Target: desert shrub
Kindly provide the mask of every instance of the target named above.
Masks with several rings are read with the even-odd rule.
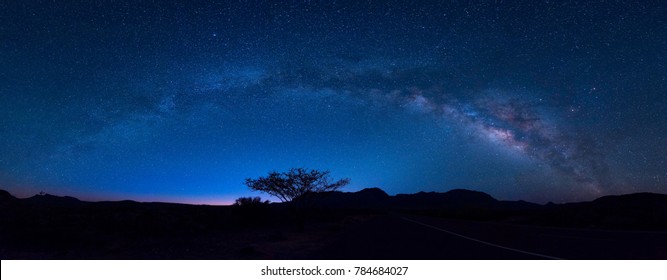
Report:
[[[241,197],[237,199],[233,205],[235,206],[242,207],[260,207],[266,205],[267,205],[271,202],[267,200],[263,201],[260,197]]]

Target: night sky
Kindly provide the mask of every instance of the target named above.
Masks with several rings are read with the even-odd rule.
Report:
[[[304,1],[289,3],[246,3],[202,1],[27,1],[0,1],[0,187],[21,198],[43,192],[91,200],[124,200],[225,204],[241,196],[258,196],[243,184],[244,180],[295,167],[330,170],[333,178],[350,177],[346,192],[377,186],[392,194],[465,188],[486,192],[499,199],[560,202],[589,200],[604,195],[644,192],[667,193],[667,6],[661,1],[436,1],[416,4],[411,1]]]

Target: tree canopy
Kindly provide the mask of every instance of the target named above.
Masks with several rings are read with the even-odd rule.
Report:
[[[288,202],[309,193],[335,191],[350,183],[349,177],[334,181],[329,176],[329,171],[310,170],[305,168],[292,168],[286,172],[278,172],[274,171],[269,173],[267,177],[260,177],[257,179],[246,178],[245,183],[250,189],[263,192],[278,198],[283,202]]]

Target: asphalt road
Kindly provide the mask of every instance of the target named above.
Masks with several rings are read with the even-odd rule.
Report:
[[[396,215],[380,216],[366,223],[348,230],[313,257],[320,259],[427,259],[450,260],[510,259],[514,260],[547,259],[667,259],[667,232],[622,231],[556,228],[515,225],[502,223],[465,221],[429,217]]]

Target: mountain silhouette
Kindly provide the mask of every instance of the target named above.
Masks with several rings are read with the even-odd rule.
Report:
[[[456,189],[444,193],[432,192],[421,192],[414,194],[399,194],[392,198],[392,204],[394,207],[406,209],[437,209],[460,208],[471,208],[490,207],[495,205],[498,201],[491,196],[483,192],[460,189]]]
[[[616,195],[606,196],[595,199],[592,203],[598,207],[613,206],[620,206],[629,207],[643,209],[649,209],[660,208],[665,209],[667,206],[667,195],[663,194],[659,194],[643,192],[644,193],[637,193],[622,195]]]
[[[309,207],[324,209],[361,209],[387,211],[407,211],[411,213],[462,219],[485,220],[495,220],[516,223],[569,227],[628,229],[667,229],[667,194],[641,193],[600,197],[594,201],[558,204],[550,203],[542,205],[524,201],[500,201],[483,192],[461,189],[456,189],[445,192],[420,192],[412,194],[399,194],[392,196],[378,188],[368,188],[355,192],[339,192],[341,191],[308,194]],[[6,191],[0,189],[0,200],[3,208],[23,205],[31,207],[88,207],[85,209],[133,209],[137,211],[141,209],[185,209],[187,205],[171,203],[148,203],[125,200],[121,201],[85,202],[70,196],[57,196],[49,194],[41,194],[20,200]],[[290,203],[276,203],[271,205],[271,209],[283,209]]]
[[[325,208],[340,209],[344,208],[361,209],[385,209],[388,205],[390,196],[385,192],[378,188],[367,188],[357,192],[341,192],[339,191],[320,193],[307,194],[311,200],[314,206],[320,208]]]
[[[442,234],[404,220],[400,217],[411,217],[425,221],[437,221],[452,225],[483,229],[474,231],[491,238],[507,237],[513,241],[515,234],[522,234],[543,240],[548,248],[551,236],[559,239],[565,228],[579,228],[583,239],[571,239],[575,242],[587,243],[599,234],[612,238],[621,238],[620,251],[641,248],[628,254],[614,255],[633,258],[666,256],[660,249],[643,250],[647,244],[661,244],[660,231],[667,230],[667,195],[646,193],[602,197],[589,202],[541,205],[523,201],[500,201],[483,192],[459,189],[442,193],[436,192],[390,195],[377,187],[353,192],[337,192],[313,193],[304,198],[310,204],[299,204],[307,208],[303,217],[297,217],[291,203],[273,203],[257,209],[229,206],[218,206],[122,201],[85,202],[73,197],[42,194],[20,199],[0,189],[0,259],[84,259],[88,258],[133,259],[183,259],[268,258],[278,251],[283,258],[291,258],[296,240],[301,240],[303,248],[312,248],[312,232],[319,232],[322,243],[333,235],[344,243],[336,245],[356,253],[367,250],[361,245],[376,241],[383,248],[397,239],[382,240],[382,234],[389,229],[396,230],[395,237],[412,234],[417,238],[427,235],[440,240]],[[306,233],[290,231],[296,221],[305,222]],[[582,251],[582,258],[598,258],[606,255],[586,254]],[[404,250],[418,250],[408,242],[402,245]],[[357,243],[345,245],[352,237]],[[277,251],[265,250],[263,246],[268,246]],[[439,256],[440,251],[434,251],[434,256]],[[417,254],[412,258],[428,256]],[[501,228],[505,233],[495,232]],[[581,251],[575,246],[574,251]]]
[[[2,204],[9,203],[13,203],[17,201],[18,201],[18,199],[10,194],[9,192],[4,190],[0,190],[0,203],[4,203]]]
[[[22,200],[28,203],[35,204],[35,205],[56,206],[77,205],[83,203],[83,202],[76,198],[69,196],[57,196],[49,194],[39,194]]]
[[[533,222],[540,224],[574,227],[601,228],[636,229],[654,229],[667,230],[667,195],[663,194],[647,193],[634,193],[634,194],[603,196],[590,202],[584,202],[560,204],[555,204],[551,203],[540,209]]]

